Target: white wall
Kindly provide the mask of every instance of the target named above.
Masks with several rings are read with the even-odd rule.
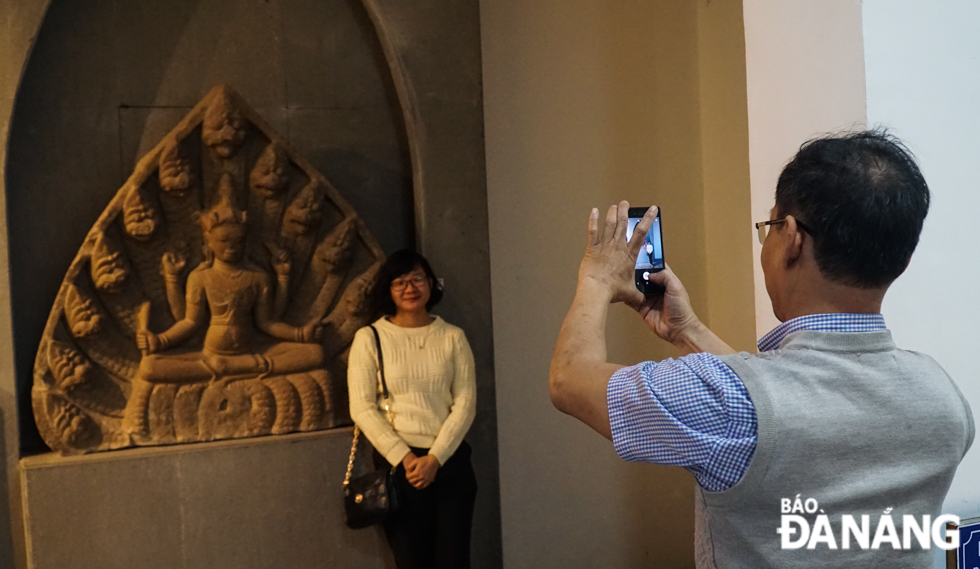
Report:
[[[980,258],[977,239],[980,216],[980,78],[980,1],[890,0],[865,0],[863,10],[869,124],[885,125],[906,142],[918,158],[934,199],[916,252],[906,273],[892,286],[882,310],[899,346],[929,354],[948,370],[975,410],[980,410],[980,379],[977,372],[977,349],[980,342]],[[963,517],[980,517],[980,444],[975,443],[959,469],[942,511]]]

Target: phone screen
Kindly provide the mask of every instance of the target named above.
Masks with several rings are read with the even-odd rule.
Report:
[[[637,289],[646,295],[663,294],[664,288],[660,285],[649,282],[650,275],[665,269],[661,225],[661,214],[658,210],[658,214],[643,241],[635,265],[635,277]],[[631,240],[636,226],[649,208],[630,208],[626,236],[627,241]]]

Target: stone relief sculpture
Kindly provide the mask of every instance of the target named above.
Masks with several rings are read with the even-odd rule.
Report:
[[[144,157],[89,233],[69,269],[51,313],[37,354],[32,399],[37,426],[48,445],[66,455],[144,445],[183,443],[322,429],[348,424],[345,372],[347,350],[356,330],[367,323],[366,297],[384,254],[356,214],[330,183],[284,141],[229,87],[214,88],[156,148]]]

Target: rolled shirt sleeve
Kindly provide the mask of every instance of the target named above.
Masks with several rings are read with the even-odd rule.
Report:
[[[744,385],[732,369],[712,354],[700,353],[660,362],[649,361],[623,368],[614,373],[607,386],[607,401],[614,445],[617,452],[624,460],[678,466],[688,469],[706,491],[721,491],[729,488],[741,479],[749,465],[757,443],[757,420],[754,406]]]

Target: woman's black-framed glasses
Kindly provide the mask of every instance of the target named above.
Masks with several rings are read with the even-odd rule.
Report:
[[[406,290],[407,286],[410,284],[417,290],[428,284],[428,277],[420,275],[416,275],[409,278],[398,278],[393,280],[390,287],[393,291],[400,292]]]
[[[768,226],[782,224],[786,222],[786,218],[781,218],[781,219],[755,223],[755,226],[758,232],[758,236],[760,244],[764,244],[768,234]],[[803,223],[797,219],[796,222],[797,226],[804,231],[812,236],[813,232]]]

